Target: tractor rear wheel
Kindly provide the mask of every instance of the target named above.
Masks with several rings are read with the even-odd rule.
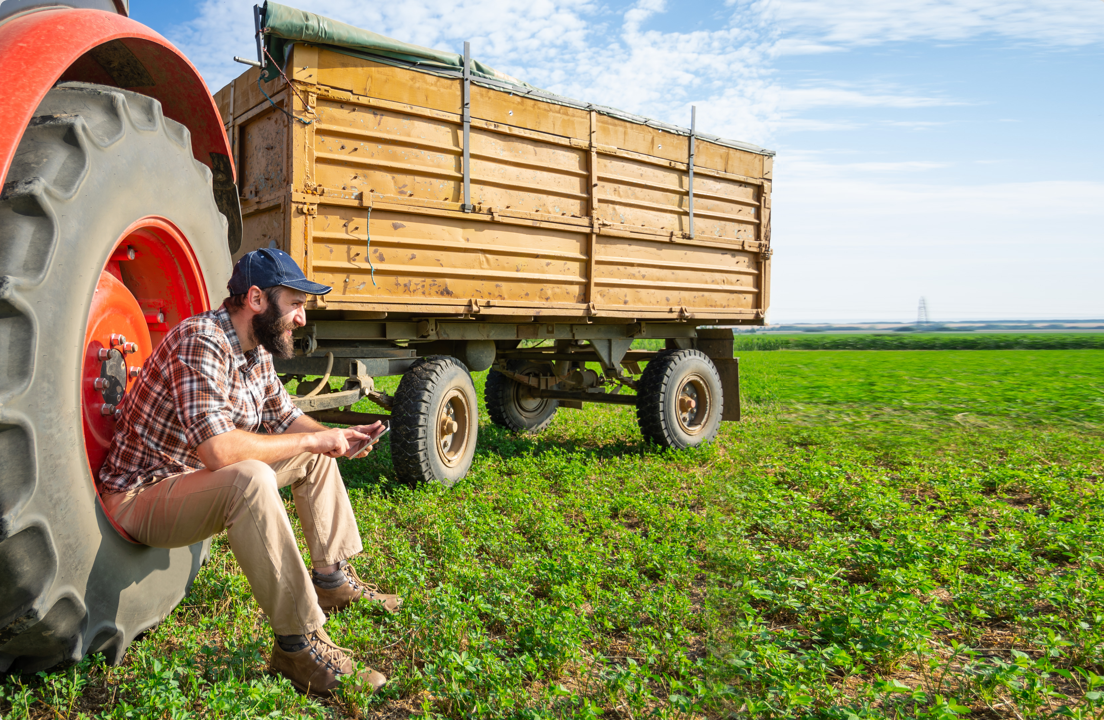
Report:
[[[126,389],[165,332],[183,319],[220,301],[230,269],[226,220],[216,208],[210,169],[193,158],[188,129],[164,117],[158,101],[129,91],[68,82],[50,90],[24,133],[0,195],[0,672],[34,672],[99,651],[117,663],[135,636],[162,621],[183,597],[206,557],[208,543],[168,551],[135,544],[117,532],[99,504],[97,475],[114,432],[114,410],[125,401]]]

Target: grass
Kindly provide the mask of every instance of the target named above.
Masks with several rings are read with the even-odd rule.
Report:
[[[401,614],[383,618],[355,608],[330,618],[330,635],[392,679],[379,695],[315,703],[263,673],[271,633],[222,539],[182,607],[132,648],[119,668],[90,657],[74,668],[0,682],[0,714],[6,717],[376,717],[781,718],[1104,718],[1104,512],[1100,449],[1104,426],[1104,352],[1083,351],[742,353],[745,421],[727,425],[709,447],[666,453],[642,443],[631,408],[605,407],[561,411],[544,435],[522,438],[484,424],[473,471],[453,489],[407,487],[392,480],[387,442],[366,459],[342,466],[368,552],[354,560],[361,575],[407,597]]]

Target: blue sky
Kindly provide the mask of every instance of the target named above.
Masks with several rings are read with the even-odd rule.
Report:
[[[696,104],[700,130],[769,147],[778,153],[775,167],[771,322],[915,319],[918,299],[925,296],[932,320],[1104,318],[1104,50],[1104,0],[848,0],[740,0],[682,3],[660,0],[606,3],[589,0],[412,0],[390,4],[345,0],[299,0],[290,4],[411,42],[457,51],[470,39],[476,57],[521,79],[563,94],[686,125]],[[131,16],[159,31],[188,54],[215,91],[244,69],[231,56],[255,54],[250,0],[208,0],[192,3],[131,0]]]

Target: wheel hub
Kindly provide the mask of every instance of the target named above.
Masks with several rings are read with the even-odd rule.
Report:
[[[113,407],[118,405],[122,399],[126,389],[127,381],[127,373],[124,355],[116,347],[105,353],[107,357],[102,361],[99,380],[94,383],[94,387],[99,390],[100,394],[104,401],[105,405]]]
[[[687,377],[679,387],[675,403],[677,419],[683,431],[691,435],[698,434],[704,430],[708,420],[711,403],[711,399],[708,386],[703,378],[695,374]]]
[[[91,465],[95,471],[105,458],[113,434],[116,411],[125,398],[129,379],[137,375],[141,365],[152,352],[150,333],[138,300],[122,280],[118,261],[114,261],[102,272],[94,295],[86,329],[84,371],[85,383],[83,409],[86,445]],[[124,255],[124,260],[133,259]]]
[[[442,402],[437,421],[438,439],[436,444],[439,456],[445,465],[453,467],[462,461],[465,455],[469,436],[469,427],[470,409],[463,393],[455,389],[448,393]]]
[[[534,396],[532,387],[528,385],[524,385],[515,381],[513,384],[514,402],[516,408],[522,416],[533,417],[538,417],[545,412],[549,402],[547,399]],[[522,374],[529,375],[539,375],[539,372],[527,371]]]

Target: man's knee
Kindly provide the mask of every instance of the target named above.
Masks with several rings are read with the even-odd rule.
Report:
[[[259,497],[266,496],[278,496],[278,487],[276,473],[268,464],[258,460],[249,459],[236,463],[225,468],[236,472],[235,484],[247,495]]]
[[[340,476],[337,467],[337,462],[335,458],[322,454],[316,454],[305,467],[305,476],[298,482],[316,482],[332,474]]]
[[[315,472],[327,472],[336,469],[337,462],[336,458],[321,454],[316,455],[315,466]]]

